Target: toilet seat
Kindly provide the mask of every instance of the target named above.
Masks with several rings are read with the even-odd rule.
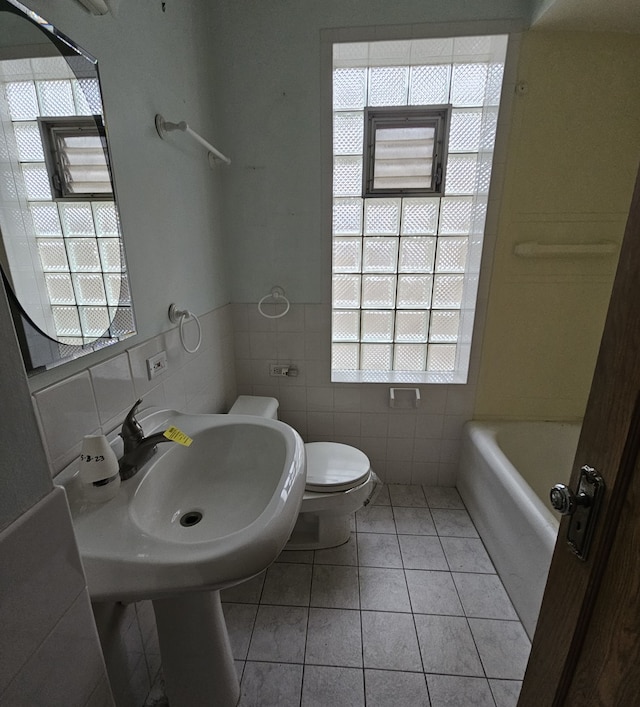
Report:
[[[347,491],[356,487],[365,482],[370,474],[370,465],[369,460],[365,454],[356,448],[336,442],[312,442],[305,445],[307,461],[307,477],[306,490],[315,493],[333,493]]]

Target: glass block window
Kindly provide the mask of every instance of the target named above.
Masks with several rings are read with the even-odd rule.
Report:
[[[478,275],[507,42],[506,35],[339,45],[334,45],[333,100],[333,211],[332,380],[339,382],[367,382],[466,383]]]
[[[14,136],[9,141],[15,166],[17,196],[21,204],[27,234],[33,237],[51,310],[49,319],[54,323],[59,341],[71,345],[83,345],[102,338],[124,338],[134,332],[134,321],[118,218],[103,141],[102,104],[98,80],[93,78],[75,79],[62,58],[39,58],[36,68],[21,72],[20,80],[12,80],[9,61],[2,64],[0,89],[5,108],[3,125],[7,134]]]

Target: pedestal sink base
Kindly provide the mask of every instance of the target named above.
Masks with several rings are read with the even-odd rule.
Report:
[[[171,707],[235,707],[239,701],[240,689],[218,591],[186,593],[172,598],[153,601],[156,619],[167,698]]]

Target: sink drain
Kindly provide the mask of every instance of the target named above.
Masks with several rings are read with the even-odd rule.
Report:
[[[202,512],[196,511],[191,511],[184,514],[180,519],[180,524],[185,527],[190,527],[200,522],[203,516]]]

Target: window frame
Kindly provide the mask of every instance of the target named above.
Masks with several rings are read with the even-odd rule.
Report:
[[[64,155],[58,148],[57,136],[67,137],[82,136],[99,137],[102,146],[107,174],[111,182],[111,173],[106,140],[106,133],[101,115],[84,116],[38,117],[37,120],[42,140],[46,168],[48,175],[53,201],[87,201],[114,200],[113,191],[86,192],[70,191],[69,183],[65,177]]]
[[[405,196],[444,196],[447,158],[452,109],[452,104],[439,104],[441,105],[376,107],[368,106],[364,108],[364,140],[362,198]],[[386,188],[374,188],[375,166],[375,141],[376,131],[380,128],[401,128],[404,127],[433,127],[435,132],[430,187]]]

